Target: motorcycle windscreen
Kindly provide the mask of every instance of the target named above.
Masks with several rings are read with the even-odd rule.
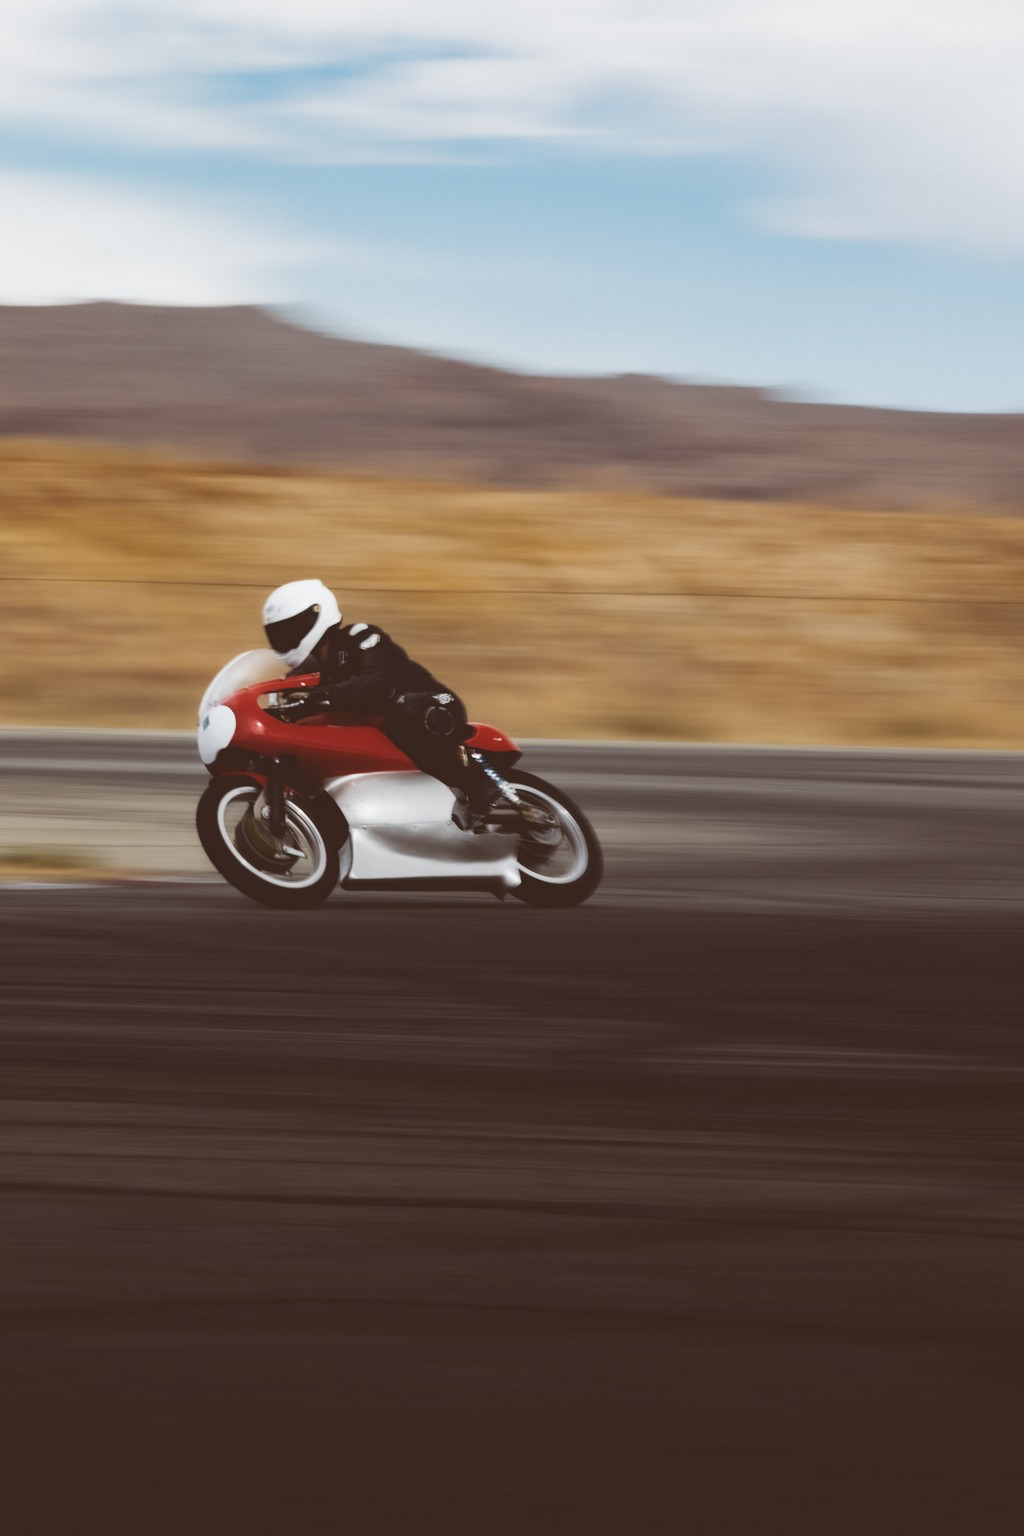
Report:
[[[235,657],[219,670],[206,689],[199,707],[198,715],[200,722],[214,705],[242,689],[263,681],[276,680],[282,676],[285,667],[277,654],[268,648],[249,650]]]

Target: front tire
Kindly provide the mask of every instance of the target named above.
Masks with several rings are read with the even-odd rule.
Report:
[[[587,817],[569,796],[543,778],[514,769],[507,777],[527,807],[547,814],[553,820],[550,828],[526,822],[513,811],[521,825],[518,858],[521,884],[511,893],[518,899],[532,905],[550,908],[565,908],[581,904],[597,889],[603,874],[603,855],[597,836]]]
[[[277,908],[309,909],[321,904],[338,884],[340,873],[339,851],[324,817],[315,807],[285,796],[285,833],[281,839],[274,839],[252,813],[264,789],[261,782],[242,778],[220,778],[210,781],[197,806],[196,823],[200,842],[214,866],[231,885],[257,903]]]

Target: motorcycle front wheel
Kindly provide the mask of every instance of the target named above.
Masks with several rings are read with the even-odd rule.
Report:
[[[285,796],[283,836],[276,838],[254,812],[264,787],[257,781],[236,778],[211,780],[197,806],[196,823],[200,842],[214,866],[229,883],[252,900],[276,908],[309,909],[321,904],[338,884],[340,873],[339,850],[314,808]]]
[[[519,770],[514,770],[507,775],[524,808],[522,812],[513,810],[519,836],[517,860],[522,881],[512,894],[528,904],[545,907],[568,907],[582,904],[597,888],[603,875],[603,856],[597,836],[584,813],[569,796],[542,778]]]

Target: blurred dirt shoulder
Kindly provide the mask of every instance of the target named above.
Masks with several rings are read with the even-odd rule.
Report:
[[[0,443],[0,724],[191,727],[202,688],[223,660],[262,641],[258,617],[264,593],[283,580],[316,573],[339,590],[346,616],[379,622],[468,701],[471,714],[524,736],[991,747],[1022,747],[1024,521],[976,509],[916,512],[672,497],[616,490],[516,490],[453,482],[197,462],[153,452],[30,439]]]

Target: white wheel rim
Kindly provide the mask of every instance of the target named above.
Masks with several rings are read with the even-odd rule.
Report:
[[[541,883],[552,885],[566,885],[574,883],[584,875],[589,865],[589,850],[584,832],[570,811],[554,797],[535,787],[518,784],[513,780],[509,780],[522,800],[554,813],[562,834],[561,847],[567,844],[572,856],[568,870],[560,874],[545,873],[543,868],[537,869],[519,859],[519,867],[524,876]],[[537,850],[542,850],[545,845],[536,843]]]
[[[310,817],[293,801],[286,801],[285,818],[289,845],[302,849],[303,860],[287,871],[276,872],[254,863],[236,841],[236,834],[244,815],[231,823],[228,816],[244,801],[248,813],[261,793],[253,786],[239,786],[223,796],[217,805],[217,827],[224,845],[247,872],[268,884],[286,889],[301,890],[316,884],[327,869],[327,851],[322,835]]]

